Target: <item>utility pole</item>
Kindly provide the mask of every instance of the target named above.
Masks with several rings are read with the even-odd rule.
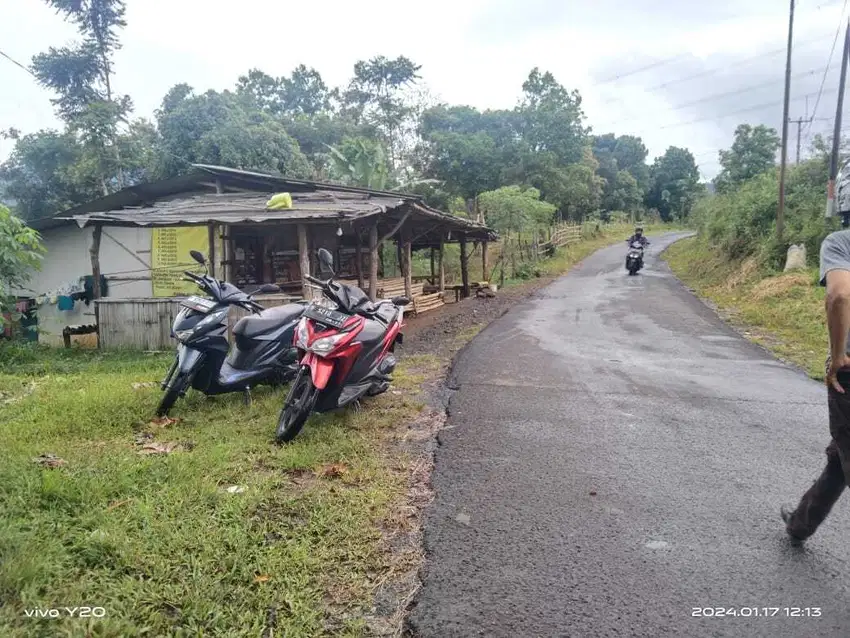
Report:
[[[848,60],[850,56],[850,22],[849,20],[845,32],[845,38],[842,59],[839,88],[834,127],[832,150],[830,161],[830,170],[828,188],[827,217],[835,216],[835,182],[838,172],[843,106]],[[842,227],[850,227],[850,216],[842,210]]]
[[[786,170],[789,114],[791,67],[793,36],[793,28],[795,4],[795,0],[790,0],[790,8],[788,38],[785,79],[781,155],[779,189],[779,199],[776,223],[777,240],[782,245],[784,233],[785,184],[785,174]]]
[[[797,125],[797,134],[796,155],[796,159],[795,164],[799,164],[800,160],[801,148],[801,128],[803,124],[808,124],[813,120],[802,118],[795,119],[789,122]]]

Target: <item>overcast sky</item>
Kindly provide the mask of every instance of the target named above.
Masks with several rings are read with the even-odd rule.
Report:
[[[671,145],[690,147],[706,179],[717,174],[717,149],[729,147],[735,126],[742,122],[780,127],[788,3],[781,0],[433,0],[426,4],[379,0],[329,0],[301,3],[261,0],[231,2],[203,0],[128,0],[122,50],[117,54],[115,90],[132,95],[138,116],[150,116],[169,87],[185,81],[198,90],[231,88],[240,74],[255,66],[276,77],[303,63],[319,70],[329,85],[345,85],[356,61],[378,55],[406,55],[422,66],[423,83],[442,101],[485,108],[512,107],[517,101],[523,80],[535,65],[552,72],[564,86],[580,90],[589,123],[596,132],[641,135],[654,158]],[[795,26],[791,118],[805,117],[811,115],[846,1],[840,0],[798,0]],[[0,0],[0,50],[26,65],[37,52],[72,41],[76,32],[40,0]],[[38,87],[29,74],[0,57],[0,129],[15,127],[26,133],[57,125],[48,92]],[[815,116],[811,133],[831,130],[836,101],[841,44],[839,40]],[[7,157],[12,145],[0,139],[0,158]],[[793,159],[797,133],[794,126],[789,155]]]

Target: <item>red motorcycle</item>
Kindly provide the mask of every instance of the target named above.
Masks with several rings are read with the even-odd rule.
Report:
[[[359,287],[333,281],[333,258],[327,250],[321,248],[318,252],[320,265],[331,275],[328,280],[319,280],[308,275],[304,278],[322,291],[322,298],[314,301],[306,308],[295,331],[294,344],[299,353],[300,365],[281,412],[276,432],[276,440],[280,443],[291,441],[298,433],[313,412],[321,413],[343,408],[366,396],[375,396],[387,391],[391,381],[390,376],[396,365],[395,346],[402,343],[403,311],[409,300],[403,296],[374,304]]]

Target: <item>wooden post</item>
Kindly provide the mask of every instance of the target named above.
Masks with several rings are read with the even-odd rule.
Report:
[[[483,241],[481,245],[482,247],[482,281],[488,281],[488,245],[487,241]]]
[[[430,266],[431,284],[434,285],[436,278],[436,272],[435,247],[432,246],[430,249]]]
[[[409,234],[406,230],[402,230],[399,239],[401,246],[401,265],[402,275],[404,279],[404,284],[405,296],[412,301],[412,279],[411,256],[412,249]]]
[[[466,298],[470,295],[467,248],[466,233],[460,233],[460,254],[462,285],[463,292],[461,297]]]
[[[370,264],[369,283],[370,281],[369,295],[372,301],[377,300],[378,272],[379,255],[378,230],[377,221],[370,229],[369,243],[370,255]]]
[[[312,292],[305,277],[310,274],[310,260],[307,233],[307,226],[304,224],[297,224],[297,231],[299,254],[299,261],[302,280],[302,295],[304,299],[312,299]]]
[[[235,255],[234,247],[232,237],[232,230],[230,224],[224,224],[222,227],[222,234],[224,250],[224,264],[223,268],[224,272],[224,280],[229,283],[233,283],[234,276],[233,275],[234,271],[233,266]]]
[[[102,295],[101,286],[101,272],[99,259],[99,255],[102,233],[102,225],[98,224],[94,226],[90,253],[93,281],[93,295],[94,299],[100,299]]]
[[[216,275],[216,269],[215,265],[216,255],[215,246],[216,242],[215,225],[212,221],[208,225],[208,259],[210,263],[210,274],[214,279]]]
[[[444,253],[445,243],[443,238],[441,236],[439,247],[439,261],[438,266],[439,274],[438,287],[441,292],[445,290],[445,266]]]
[[[401,235],[400,232],[396,240],[396,250],[397,266],[399,269],[399,273],[403,278],[404,274],[402,268],[402,244]]]
[[[357,279],[359,288],[363,289],[364,283],[362,257],[362,247],[363,249],[362,239],[359,231],[355,231],[356,239],[356,251],[355,266]]]

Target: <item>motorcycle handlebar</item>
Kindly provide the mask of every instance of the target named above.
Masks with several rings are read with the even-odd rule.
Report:
[[[316,278],[311,276],[312,275],[307,274],[304,278],[308,281],[323,287],[327,284],[327,282]]]

